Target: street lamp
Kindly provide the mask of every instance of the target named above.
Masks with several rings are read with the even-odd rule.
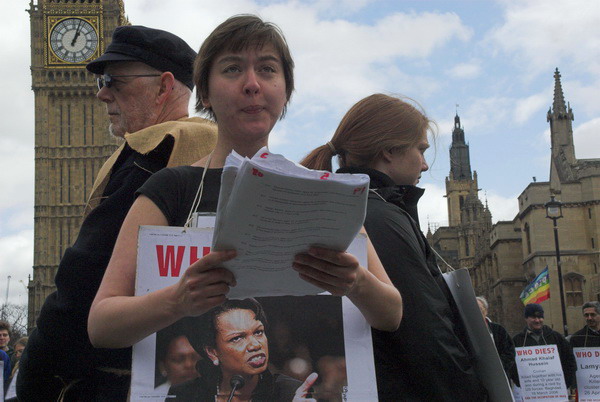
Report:
[[[563,217],[562,212],[562,202],[555,200],[555,195],[551,195],[551,200],[545,204],[547,218],[553,220],[553,225],[555,245],[558,277],[560,294],[560,299],[562,316],[564,333],[565,337],[568,336],[568,330],[564,297],[564,293],[563,284],[560,254],[557,224],[557,220]]]

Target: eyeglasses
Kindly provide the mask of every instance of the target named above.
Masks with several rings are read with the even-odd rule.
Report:
[[[157,77],[162,75],[160,74],[150,74],[130,75],[118,75],[102,74],[96,78],[98,90],[102,89],[105,85],[108,89],[112,87],[113,83],[118,82],[118,80],[114,80],[114,78],[137,77]]]

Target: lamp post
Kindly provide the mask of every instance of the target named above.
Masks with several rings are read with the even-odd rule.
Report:
[[[560,294],[560,299],[562,316],[564,333],[565,337],[568,336],[568,330],[564,297],[564,293],[563,284],[561,264],[559,243],[557,225],[557,220],[563,217],[562,212],[562,202],[555,200],[555,195],[551,195],[551,200],[545,204],[547,218],[553,220],[553,225],[555,245],[557,265],[558,278]]]

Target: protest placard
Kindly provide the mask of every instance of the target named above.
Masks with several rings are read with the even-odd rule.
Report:
[[[297,379],[299,385],[312,371],[320,375],[313,388],[312,398],[327,400],[369,401],[377,399],[377,393],[370,327],[360,312],[348,299],[326,295],[261,297],[256,299],[268,324],[264,326],[267,346],[250,358],[250,365],[266,369],[260,376],[282,374]],[[161,227],[141,227],[138,245],[138,265],[136,281],[136,294],[141,295],[175,283],[189,264],[209,252],[212,239],[212,229]],[[164,400],[168,395],[170,385],[160,362],[164,349],[162,331],[146,338],[134,346],[133,351],[131,400]],[[184,319],[193,324],[177,323],[172,327],[185,328],[190,344],[199,349],[205,334],[203,324],[207,321],[200,318]],[[198,361],[205,360],[196,366],[200,368],[198,377],[189,382],[201,392],[209,392],[203,384],[211,375],[203,370],[210,357],[205,348],[198,351]],[[366,265],[366,237],[360,234],[347,250],[358,258],[360,263]],[[178,333],[168,328],[163,333]],[[250,293],[241,297],[252,297]]]
[[[577,365],[576,377],[579,402],[600,402],[600,348],[573,348],[574,353]]]
[[[568,396],[558,350],[556,345],[543,345],[539,346],[516,347],[516,363],[518,371],[523,401],[531,401],[538,400],[563,402],[568,400]]]

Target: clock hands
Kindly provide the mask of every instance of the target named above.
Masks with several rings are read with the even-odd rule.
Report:
[[[80,19],[79,22],[77,29],[72,41],[71,42],[71,46],[74,47],[77,39],[79,36],[81,32],[82,24],[83,20]]]

